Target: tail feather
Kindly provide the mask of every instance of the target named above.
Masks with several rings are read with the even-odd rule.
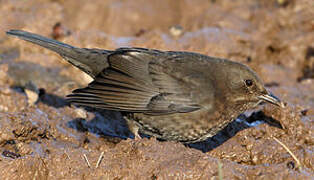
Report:
[[[94,49],[78,48],[58,41],[25,31],[17,30],[11,30],[6,33],[9,35],[15,36],[26,41],[33,43],[51,50],[57,53],[70,63],[77,67],[88,74],[92,77],[95,78],[101,71],[109,66],[107,61],[107,57],[112,51],[103,50],[99,49]]]

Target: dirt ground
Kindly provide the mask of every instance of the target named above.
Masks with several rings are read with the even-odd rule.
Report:
[[[97,0],[92,1],[78,0],[1,0],[0,5],[0,174],[1,179],[286,179],[314,179],[314,0],[309,0],[184,0],[180,1],[166,0],[147,1]],[[76,88],[85,86],[91,81],[90,77],[67,63],[55,53],[15,38],[6,36],[4,32],[10,29],[22,29],[60,40],[78,47],[113,49],[123,46],[133,46],[169,50],[180,50],[197,52],[211,56],[221,57],[244,63],[254,69],[263,80],[270,91],[287,103],[286,108],[280,109],[270,105],[265,105],[244,114],[215,136],[202,143],[186,145],[174,142],[165,142],[147,138],[135,141],[129,132],[119,112],[80,108],[68,105],[64,97]],[[290,153],[280,143],[286,146],[292,152]]]

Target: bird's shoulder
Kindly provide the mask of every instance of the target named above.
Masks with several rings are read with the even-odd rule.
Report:
[[[193,52],[179,51],[164,51],[153,49],[134,47],[122,47],[124,48],[119,48],[114,51],[108,56],[109,62],[115,66],[119,62],[123,63],[123,65],[133,64],[137,65],[136,67],[144,72],[149,73],[148,75],[153,74],[154,68],[158,66],[158,71],[167,74],[171,75],[175,78],[180,78],[180,81],[185,80],[180,77],[190,76],[197,77],[197,75],[197,74],[201,74],[198,76],[201,80],[202,73],[206,72],[206,68],[213,62],[217,59],[212,57]]]
[[[158,89],[162,93],[171,94],[193,94],[193,96],[186,96],[193,98],[201,99],[205,96],[213,96],[213,84],[212,80],[215,75],[210,72],[214,69],[213,64],[220,59],[218,59],[197,53],[182,51],[163,51],[154,49],[138,48],[120,48],[108,59],[111,66],[122,71],[138,80],[144,81],[148,84]]]

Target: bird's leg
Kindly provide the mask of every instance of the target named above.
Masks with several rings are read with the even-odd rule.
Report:
[[[124,118],[126,121],[129,129],[134,135],[135,140],[139,140],[142,139],[140,135],[139,134],[139,127],[137,123],[129,117],[125,116],[124,117]]]

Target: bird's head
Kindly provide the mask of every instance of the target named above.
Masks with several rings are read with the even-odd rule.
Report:
[[[247,104],[249,109],[263,102],[267,102],[275,105],[280,107],[284,106],[282,102],[276,97],[271,93],[265,89],[264,85],[260,78],[257,76],[255,72],[245,65],[235,62],[227,61],[229,62],[225,62],[223,67],[221,70],[225,80],[224,84],[225,88],[223,89],[228,89],[226,92],[228,101],[237,104]]]

